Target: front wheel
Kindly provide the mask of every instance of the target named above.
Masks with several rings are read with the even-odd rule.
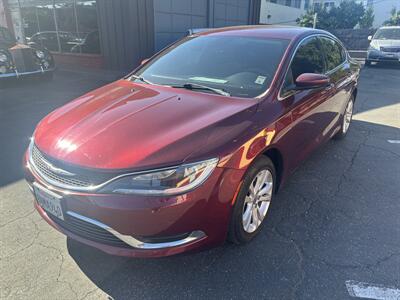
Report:
[[[335,135],[335,139],[341,139],[345,137],[346,136],[350,126],[352,120],[354,104],[354,96],[352,96],[349,100],[346,106],[346,108],[344,112],[341,126],[340,131]]]
[[[260,157],[249,169],[246,174],[232,212],[228,238],[232,243],[241,244],[248,242],[256,236],[260,230],[267,214],[270,204],[274,194],[274,190],[276,182],[276,174],[274,165],[268,157]]]

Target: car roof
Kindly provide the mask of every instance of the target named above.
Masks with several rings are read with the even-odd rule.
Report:
[[[318,33],[330,34],[328,32],[321,30],[303,27],[293,26],[264,25],[249,25],[245,26],[236,26],[210,29],[206,31],[199,32],[194,34],[195,35],[203,36],[208,35],[226,35],[249,36],[271,38],[277,38],[288,39],[292,40],[301,37],[313,34]]]

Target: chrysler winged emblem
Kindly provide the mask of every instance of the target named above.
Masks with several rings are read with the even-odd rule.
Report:
[[[56,167],[54,166],[50,163],[45,160],[43,160],[43,164],[44,162],[48,168],[53,172],[59,175],[70,176],[74,176],[77,175],[70,172],[64,170]]]

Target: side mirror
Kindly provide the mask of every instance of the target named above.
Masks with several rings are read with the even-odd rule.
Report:
[[[297,78],[295,82],[296,86],[296,89],[300,90],[305,89],[310,89],[324,87],[328,85],[329,85],[330,81],[329,77],[325,75],[321,74],[309,73],[304,73],[297,77]]]
[[[368,40],[371,41],[372,39],[372,35],[370,35],[369,37],[368,35]]]
[[[149,60],[149,58],[145,58],[147,59],[143,59],[141,62],[141,66],[142,65],[146,64]]]

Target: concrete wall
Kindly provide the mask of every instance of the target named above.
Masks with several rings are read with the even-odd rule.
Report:
[[[286,6],[282,4],[272,3],[265,0],[261,0],[260,17],[260,23],[265,24],[272,24],[293,25],[297,25],[295,20],[305,13],[304,6],[304,1],[302,1],[300,9],[298,8]],[[284,2],[284,0],[280,0],[278,1]]]
[[[368,36],[374,34],[376,30],[374,29],[338,29],[336,30],[330,30],[330,32],[340,39],[345,46],[348,50],[367,50],[367,49],[369,45]]]

